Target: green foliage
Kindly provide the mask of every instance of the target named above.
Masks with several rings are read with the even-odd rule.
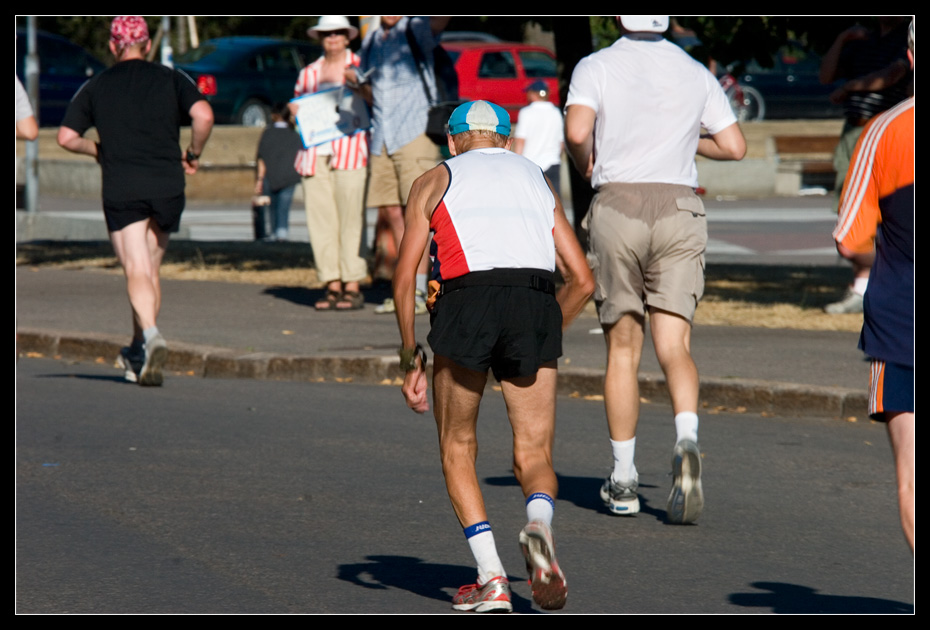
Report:
[[[590,16],[590,22],[593,50],[599,50],[613,44],[619,38],[619,30],[615,16]]]

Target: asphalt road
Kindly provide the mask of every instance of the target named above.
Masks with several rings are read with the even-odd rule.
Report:
[[[175,377],[158,390],[126,385],[111,366],[23,358],[16,369],[16,611],[20,613],[448,613],[456,587],[474,580],[473,563],[444,491],[432,419],[407,411],[396,387]],[[638,462],[644,511],[632,519],[608,515],[596,495],[610,460],[601,403],[561,398],[555,460],[561,486],[555,520],[559,557],[569,582],[568,613],[911,613],[914,601],[914,563],[899,528],[890,449],[882,425],[721,414],[701,417],[707,508],[696,526],[671,526],[664,523],[673,428],[668,407],[644,404],[638,439]],[[500,394],[491,393],[482,406],[479,475],[502,558],[514,585],[514,612],[534,613],[516,538],[525,518],[522,497],[511,473],[509,431]]]

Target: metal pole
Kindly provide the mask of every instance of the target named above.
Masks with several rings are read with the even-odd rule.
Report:
[[[163,31],[161,42],[161,63],[168,67],[173,67],[173,53],[170,41],[170,16],[162,16],[162,33]]]
[[[37,121],[41,124],[41,119],[39,115],[39,60],[37,52],[36,16],[27,16],[27,54],[25,60],[25,67],[26,89],[33,106]],[[37,210],[38,186],[38,139],[26,142],[25,171],[25,203],[27,212],[34,214]]]

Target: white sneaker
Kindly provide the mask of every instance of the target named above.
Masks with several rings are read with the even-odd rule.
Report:
[[[825,313],[832,314],[863,313],[863,296],[858,294],[850,288],[847,292],[843,299],[837,302],[826,305],[823,309]]]
[[[144,344],[145,359],[139,374],[138,381],[141,386],[160,386],[163,382],[163,377],[162,370],[167,358],[167,344],[163,337],[159,334],[157,334]]]
[[[605,481],[600,490],[600,498],[612,513],[622,515],[632,515],[640,512],[640,503],[637,492],[638,488],[638,480],[627,483],[622,483],[614,482],[610,476]]]
[[[386,298],[382,304],[375,307],[374,312],[377,314],[391,314],[395,312],[395,306],[393,298]]]
[[[519,539],[532,587],[532,595],[535,602],[542,608],[548,610],[556,610],[564,607],[567,596],[567,584],[564,574],[560,568],[555,556],[555,547],[551,527],[541,520],[533,520],[520,532]]]
[[[698,445],[693,440],[683,439],[676,444],[673,453],[672,461],[673,483],[667,505],[667,514],[669,522],[677,524],[685,524],[694,522],[702,513],[704,502],[701,479],[701,457]]]

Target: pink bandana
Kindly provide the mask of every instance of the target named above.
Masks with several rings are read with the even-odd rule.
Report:
[[[111,26],[110,41],[114,43],[119,49],[123,49],[135,44],[143,42],[149,39],[149,34],[146,22],[141,16],[118,16],[113,21]]]

